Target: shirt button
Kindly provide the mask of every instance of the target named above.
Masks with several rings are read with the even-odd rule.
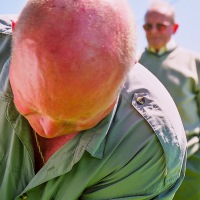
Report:
[[[143,97],[137,97],[136,102],[138,103],[136,104],[143,105],[145,102],[145,98]]]
[[[25,200],[28,198],[28,195],[25,193],[21,195],[20,198],[20,199]]]

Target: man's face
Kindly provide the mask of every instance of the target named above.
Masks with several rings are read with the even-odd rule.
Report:
[[[146,31],[146,36],[149,46],[150,47],[155,49],[158,50],[163,47],[165,47],[174,32],[174,25],[173,25],[169,16],[158,12],[156,11],[149,11],[147,15],[146,14],[144,29],[146,28],[145,33]]]

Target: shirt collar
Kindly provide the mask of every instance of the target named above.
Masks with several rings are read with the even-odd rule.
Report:
[[[162,55],[167,52],[175,48],[177,45],[175,41],[176,40],[171,39],[170,40],[166,45],[166,46],[163,47],[158,51],[151,47],[147,47],[147,51],[149,51],[153,53],[156,53],[158,55]]]
[[[85,141],[87,145],[86,148],[87,151],[94,157],[101,159],[103,156],[106,141],[106,137],[108,133],[114,117],[116,112],[117,107],[118,105],[119,97],[118,95],[117,101],[111,113],[106,117],[98,124],[93,128],[89,130],[86,130],[82,135],[81,141]],[[87,143],[86,141],[90,140]]]

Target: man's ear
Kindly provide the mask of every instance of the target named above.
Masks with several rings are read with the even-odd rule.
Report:
[[[175,23],[173,26],[173,34],[175,34],[179,26],[179,25]]]
[[[12,20],[11,19],[11,24],[12,30],[13,32],[16,24],[16,21]]]

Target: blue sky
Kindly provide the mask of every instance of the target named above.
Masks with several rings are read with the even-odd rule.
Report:
[[[200,52],[200,0],[169,0],[170,3],[175,7],[176,13],[176,20],[178,24],[179,22],[179,28],[175,36],[174,37],[178,44],[187,48]],[[138,48],[139,51],[142,51],[146,45],[146,40],[144,32],[142,28],[143,22],[143,17],[145,12],[148,5],[152,0],[128,0],[130,6],[134,13],[137,22]],[[26,0],[0,0],[0,14],[15,14],[19,13],[26,2]]]

